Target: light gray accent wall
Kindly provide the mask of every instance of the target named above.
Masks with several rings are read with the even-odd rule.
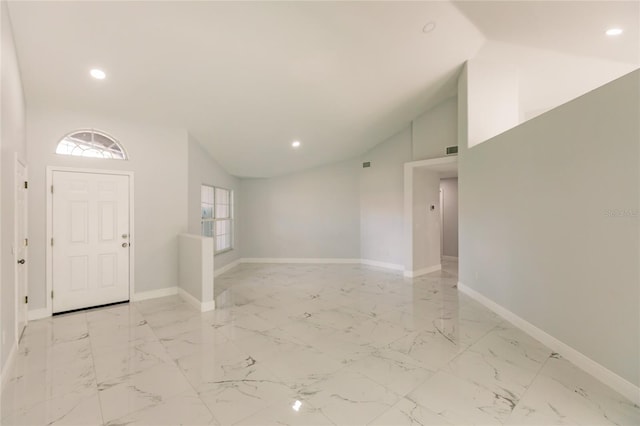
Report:
[[[412,160],[419,160],[443,157],[446,155],[446,147],[457,145],[457,97],[453,97],[446,100],[414,119],[412,123]]]
[[[206,184],[212,186],[216,186],[232,190],[234,198],[234,239],[233,250],[214,256],[214,268],[220,268],[239,259],[241,242],[238,236],[241,224],[238,218],[241,207],[239,194],[240,180],[226,172],[219,164],[201,145],[193,136],[189,134],[188,153],[188,233],[201,235],[201,185]]]
[[[19,155],[22,160],[26,160],[25,119],[25,104],[23,90],[10,21],[6,2],[0,2],[1,27],[0,68],[1,136],[0,169],[1,182],[0,187],[0,251],[1,255],[0,274],[0,314],[1,328],[0,338],[5,341],[0,343],[0,369],[4,367],[16,339],[15,330],[15,260],[12,250],[14,244],[15,212],[14,192],[15,178],[15,152]]]
[[[443,230],[443,256],[458,257],[458,178],[449,178],[440,180],[440,187],[443,192],[443,216],[442,220]]]
[[[240,204],[239,215],[241,224],[240,237],[242,248],[242,256],[246,258],[359,258],[359,196],[358,177],[360,165],[356,159],[289,175],[266,179],[242,179],[240,183]]]
[[[132,248],[135,252],[135,291],[140,292],[176,286],[178,279],[178,234],[187,230],[187,185],[188,141],[187,132],[181,129],[156,127],[134,124],[107,117],[76,112],[30,107],[27,133],[30,168],[29,211],[30,245],[29,285],[30,309],[45,308],[46,190],[46,166],[55,166],[130,171],[134,172],[135,192],[134,243]],[[63,156],[55,154],[57,143],[67,132],[84,128],[95,128],[106,132],[114,137],[124,146],[130,157],[127,161],[109,160]]]
[[[636,71],[469,149],[461,149],[459,160],[460,222],[460,281],[634,384],[640,386],[640,313],[639,228],[638,215],[640,185],[639,162],[640,72]],[[460,79],[460,135],[465,136],[466,104],[466,82]]]
[[[403,265],[405,256],[403,239],[404,231],[404,163],[411,161],[411,147],[412,135],[411,128],[407,128],[383,142],[362,156],[362,162],[371,161],[371,168],[360,168],[360,255],[364,259]]]

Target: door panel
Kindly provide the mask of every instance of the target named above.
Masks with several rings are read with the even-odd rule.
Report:
[[[28,248],[27,237],[27,190],[25,183],[27,180],[27,173],[26,166],[16,159],[16,179],[15,183],[16,197],[16,215],[15,220],[16,224],[15,231],[16,261],[17,307],[16,311],[17,319],[17,336],[20,338],[27,322],[28,311],[26,298],[27,296],[27,277],[28,259],[27,252]]]
[[[129,177],[125,175],[53,171],[53,248],[53,313],[129,300]]]

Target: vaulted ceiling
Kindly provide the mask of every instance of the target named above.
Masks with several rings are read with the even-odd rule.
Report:
[[[240,176],[274,176],[356,156],[405,127],[414,117],[455,93],[457,77],[463,63],[476,54],[489,39],[628,64],[638,64],[638,4],[634,2],[409,2],[74,2],[10,2],[10,10],[28,106],[87,110],[130,120],[187,128],[230,173]],[[625,37],[613,43],[602,35],[611,24],[625,27]],[[94,66],[106,70],[107,79],[99,81],[90,78],[88,72]],[[293,139],[303,142],[299,150],[290,149]]]

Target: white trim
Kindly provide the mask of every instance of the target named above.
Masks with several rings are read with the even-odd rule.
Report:
[[[586,372],[629,399],[636,404],[640,404],[640,388],[568,345],[554,337],[512,312],[473,289],[458,281],[458,289],[470,297],[474,299],[542,343],[568,360]]]
[[[432,159],[421,160],[404,163],[405,167],[413,168],[420,167],[432,167],[442,165],[458,163],[458,155],[450,155],[450,156],[434,158]]]
[[[393,270],[400,271],[404,269],[403,265],[372,260],[368,259],[360,259],[359,263],[363,265],[371,266],[376,267]]]
[[[195,297],[190,294],[185,290],[179,287],[177,289],[177,294],[184,300],[193,307],[199,310],[200,310],[200,306],[201,304],[199,300]]]
[[[173,286],[175,287],[171,287],[153,290],[135,293],[130,300],[135,302],[174,295],[178,294],[178,286]]]
[[[442,266],[443,265],[439,264],[433,266],[412,271],[408,270],[404,270],[404,277],[412,278],[419,277],[419,276],[442,270]]]
[[[361,259],[337,258],[243,258],[238,261],[241,263],[276,263],[280,264],[284,263],[301,264],[357,264],[361,263]]]
[[[178,288],[178,292],[179,296],[185,300],[189,304],[201,312],[205,312],[210,311],[215,309],[215,302],[214,300],[207,302],[201,302],[195,297],[190,294],[185,290],[181,288]]]
[[[51,312],[46,308],[39,308],[41,309],[29,310],[28,313],[28,319],[29,321],[33,321],[49,317],[51,316]]]
[[[403,265],[378,261],[368,259],[348,258],[242,258],[235,262],[241,263],[290,264],[358,264],[400,271],[404,269]],[[216,277],[218,274],[216,271]]]
[[[447,256],[443,255],[441,256],[442,260],[454,261],[458,261],[459,258],[456,256]]]
[[[129,252],[129,300],[143,300],[141,299],[136,299],[135,286],[135,233],[134,186],[134,172],[130,171],[94,169],[54,166],[47,166],[46,173],[46,238],[45,242],[46,262],[46,307],[50,317],[53,312],[53,304],[50,296],[52,291],[53,277],[52,252],[50,242],[52,237],[53,225],[53,197],[50,189],[53,182],[53,171],[68,172],[102,174],[123,175],[129,177],[129,244],[134,247]]]
[[[0,394],[3,391],[9,378],[9,373],[12,369],[18,350],[18,346],[16,342],[13,342],[13,344],[6,361],[4,365],[0,374]]]
[[[218,269],[215,268],[215,258],[214,260],[214,277],[216,277],[239,265],[241,260],[242,259],[238,259]]]
[[[211,300],[213,301],[205,302],[201,303],[200,310],[202,312],[206,312],[210,311],[215,310],[215,300]]]

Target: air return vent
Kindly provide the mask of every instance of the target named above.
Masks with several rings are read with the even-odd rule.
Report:
[[[446,148],[446,155],[453,155],[458,153],[458,146],[451,146]]]

